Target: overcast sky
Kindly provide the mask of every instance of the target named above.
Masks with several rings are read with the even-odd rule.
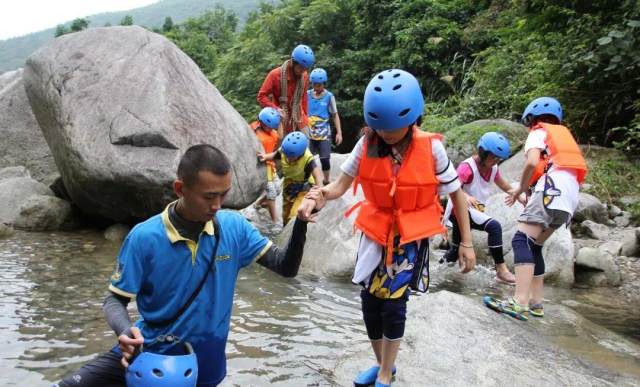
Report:
[[[0,40],[46,29],[76,18],[104,12],[126,10],[139,7],[153,3],[159,0],[0,0]]]

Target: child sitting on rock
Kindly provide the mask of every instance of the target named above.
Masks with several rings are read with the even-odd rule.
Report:
[[[506,266],[503,255],[502,229],[500,223],[485,213],[485,205],[492,192],[494,182],[503,192],[508,192],[512,187],[501,177],[497,163],[510,157],[510,145],[507,139],[497,132],[489,132],[484,134],[478,142],[478,152],[465,160],[458,166],[457,171],[469,208],[470,225],[472,229],[484,231],[488,234],[488,245],[490,253],[495,263],[496,271],[496,279],[500,282],[514,284],[516,279]],[[455,214],[451,214],[453,206],[450,200],[446,206],[444,220],[450,219],[452,226],[452,234],[450,248],[444,256],[444,260],[448,262],[455,262],[458,258],[458,248],[460,241],[460,230]]]

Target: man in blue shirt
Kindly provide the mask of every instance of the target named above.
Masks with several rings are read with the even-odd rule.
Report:
[[[285,249],[280,249],[262,235],[237,212],[220,210],[223,201],[231,186],[232,176],[230,162],[221,151],[211,145],[196,145],[187,150],[178,167],[178,178],[174,183],[174,189],[179,199],[168,205],[163,212],[135,226],[123,243],[103,308],[109,325],[118,336],[119,344],[110,351],[99,356],[59,383],[60,387],[125,386],[125,369],[143,342],[145,351],[164,354],[182,354],[184,341],[191,343],[198,358],[198,386],[217,386],[226,376],[225,347],[229,330],[234,291],[239,270],[255,261],[286,277],[296,276],[301,261],[306,231],[306,222],[296,220],[291,238]],[[132,325],[126,309],[127,304],[135,298],[141,318]]]

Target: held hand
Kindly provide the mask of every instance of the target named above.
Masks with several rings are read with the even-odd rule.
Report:
[[[315,215],[317,214],[312,214],[312,212],[315,208],[316,204],[316,200],[305,198],[302,202],[298,208],[298,213],[297,215],[300,220],[307,222],[311,222],[311,223],[315,222]]]
[[[144,342],[144,339],[138,327],[132,327],[130,330],[133,337],[132,338],[125,334],[121,334],[118,338],[119,343],[119,347],[122,352],[123,356],[121,360],[121,364],[126,368],[129,366],[129,362],[133,357],[136,351]]]
[[[315,209],[320,210],[324,207],[326,203],[324,187],[313,186],[311,189],[305,196],[305,199],[311,199],[315,201]]]
[[[260,162],[264,162],[266,161],[265,154],[266,153],[257,152],[257,156]]]
[[[337,133],[335,138],[335,142],[337,146],[341,145],[341,144],[343,140],[342,135],[341,133]]]
[[[458,259],[459,265],[461,269],[461,273],[467,273],[471,271],[475,268],[476,260],[475,253],[472,247],[465,247],[460,244],[458,253],[460,258]]]

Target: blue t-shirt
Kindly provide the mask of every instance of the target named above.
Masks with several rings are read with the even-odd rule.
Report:
[[[216,384],[224,379],[226,372],[225,347],[229,330],[234,292],[239,270],[261,257],[271,245],[270,241],[262,235],[238,213],[231,211],[218,211],[216,216],[220,227],[220,245],[217,251],[214,267],[200,293],[186,311],[170,327],[160,328],[148,326],[144,320],[159,321],[170,318],[185,304],[200,282],[209,266],[215,243],[213,223],[208,221],[197,243],[181,236],[169,220],[167,207],[163,213],[157,215],[134,227],[125,240],[118,257],[118,267],[111,279],[110,291],[128,297],[135,298],[141,318],[135,323],[145,338],[145,349],[157,353],[179,353],[183,347],[175,344],[156,341],[158,337],[169,335],[177,336],[180,342],[188,341],[192,344],[197,355],[199,368],[198,382]]]

